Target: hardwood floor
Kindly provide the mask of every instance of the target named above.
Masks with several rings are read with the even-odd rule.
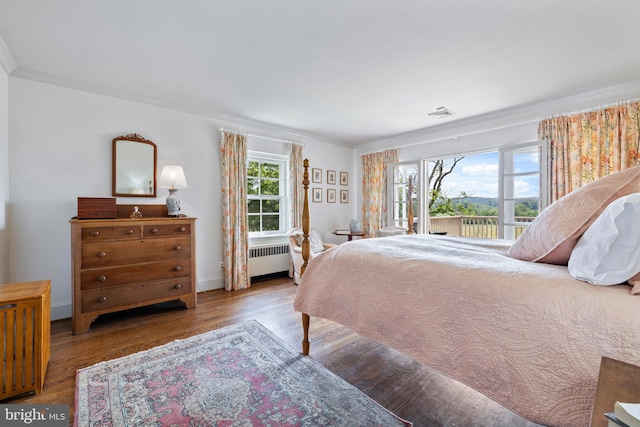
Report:
[[[1,403],[62,403],[71,405],[71,420],[73,416],[76,370],[103,361],[145,350],[158,345],[250,319],[256,319],[294,348],[300,349],[301,331],[300,314],[293,310],[292,303],[297,288],[289,278],[277,278],[253,283],[252,289],[236,292],[217,290],[198,294],[198,307],[190,310],[182,309],[178,303],[169,303],[101,316],[92,325],[89,333],[71,336],[71,319],[52,321],[51,354],[43,392],[38,395],[9,399]],[[413,422],[415,426],[535,426],[480,394],[461,384],[429,369],[396,351],[360,337],[346,328],[329,321],[312,318],[310,331],[311,355],[316,361],[355,386],[397,415]]]

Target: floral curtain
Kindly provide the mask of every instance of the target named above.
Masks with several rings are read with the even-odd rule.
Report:
[[[222,225],[223,247],[224,279],[225,289],[230,291],[245,289],[251,287],[248,258],[249,241],[248,236],[248,219],[246,202],[247,198],[246,186],[247,178],[247,151],[246,136],[232,131],[223,130],[221,134],[220,155],[222,191]]]
[[[289,149],[289,163],[290,185],[290,203],[291,203],[289,224],[291,228],[302,226],[302,215],[304,199],[303,186],[302,188],[303,172],[303,165],[302,150],[303,146],[292,142]]]
[[[538,128],[539,138],[549,140],[550,192],[552,202],[578,188],[603,176],[640,164],[640,101],[575,115],[550,118],[541,121]]]
[[[363,203],[362,207],[363,229],[367,236],[371,236],[375,235],[375,231],[387,225],[387,165],[398,162],[398,154],[397,149],[389,149],[384,151],[363,155],[361,160],[363,173],[362,184],[362,191]]]

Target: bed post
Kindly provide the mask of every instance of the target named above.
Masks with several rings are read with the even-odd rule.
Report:
[[[309,238],[310,224],[309,201],[308,197],[309,179],[309,163],[308,159],[304,159],[303,164],[304,169],[303,180],[303,189],[304,197],[302,217],[302,230],[303,234],[302,249],[303,264],[301,267],[300,276],[302,276],[307,266],[310,255],[310,243]],[[302,313],[303,338],[302,345],[302,351],[303,355],[308,355],[310,350],[309,331],[310,317],[307,313]]]

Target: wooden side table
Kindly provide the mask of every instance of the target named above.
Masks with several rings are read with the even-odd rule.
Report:
[[[347,236],[348,240],[349,241],[350,241],[355,237],[360,237],[364,238],[367,234],[363,232],[352,232],[349,230],[343,230],[339,229],[333,231],[332,234],[340,236]]]
[[[39,281],[7,284],[0,285],[0,349],[7,358],[0,357],[0,400],[29,392],[41,393],[50,354],[50,280]]]
[[[592,411],[590,427],[608,427],[608,420],[603,415],[607,412],[613,412],[615,401],[640,403],[640,367],[606,357],[602,357],[595,397]]]

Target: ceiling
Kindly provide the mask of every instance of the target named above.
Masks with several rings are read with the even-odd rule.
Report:
[[[0,63],[11,76],[24,77],[140,101],[210,117],[259,124],[355,146],[442,124],[579,94],[640,79],[640,57],[637,32],[640,4],[638,0],[439,0],[77,0],[0,0]],[[427,115],[443,106],[457,114],[441,120]]]

